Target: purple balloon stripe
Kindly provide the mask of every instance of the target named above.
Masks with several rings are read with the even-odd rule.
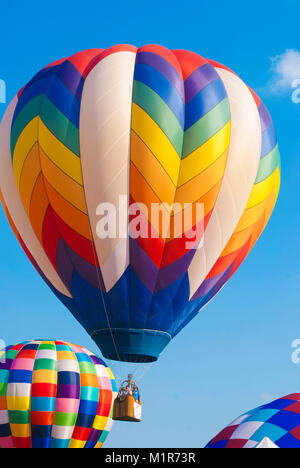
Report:
[[[176,261],[159,270],[159,274],[154,292],[156,293],[166,288],[178,280],[187,270],[195,254],[196,250],[191,249],[183,256]]]
[[[205,87],[212,82],[219,79],[219,75],[211,64],[205,63],[193,72],[185,81],[185,102],[186,104],[190,101]]]
[[[155,286],[156,280],[159,270],[139,244],[137,240],[130,238],[130,263],[133,269],[139,278],[152,293]]]
[[[212,293],[212,297],[214,297],[218,292],[225,284],[228,280],[231,274],[233,266],[233,263],[225,272],[223,276],[218,282],[215,286]]]
[[[269,112],[263,102],[261,101],[259,106],[258,109],[260,117],[262,132],[262,133],[269,127],[272,122],[272,120]]]
[[[75,269],[81,277],[82,277],[89,283],[97,289],[102,290],[100,291],[105,291],[105,288],[100,268],[88,262],[83,258],[81,257],[72,249],[66,244],[65,245],[66,249],[72,263]]]
[[[58,275],[66,286],[69,291],[72,291],[72,279],[74,268],[67,251],[65,242],[60,237],[57,249],[56,260],[56,267]]]
[[[208,294],[212,289],[217,287],[219,283],[220,282],[221,282],[225,274],[226,275],[230,275],[231,271],[232,271],[233,263],[225,270],[226,271],[219,274],[212,278],[203,281],[203,282],[195,293],[191,299],[191,301],[198,299]]]
[[[151,52],[138,52],[136,59],[136,63],[149,65],[154,68],[166,77],[168,80],[177,91],[183,101],[184,101],[184,85],[183,81],[181,77],[172,65],[165,59],[159,55]]]
[[[73,64],[67,60],[61,64],[58,72],[57,73],[58,78],[62,81],[65,85],[80,102],[84,81],[85,81],[83,77]]]

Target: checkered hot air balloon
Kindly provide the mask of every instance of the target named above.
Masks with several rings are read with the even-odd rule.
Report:
[[[117,45],[106,50],[98,49],[88,50],[58,61],[41,70],[18,94],[8,107],[0,128],[0,182],[3,205],[12,227],[24,250],[41,276],[97,343],[105,357],[122,361],[153,362],[169,342],[215,295],[236,271],[254,245],[267,223],[275,204],[280,184],[280,159],[274,127],[270,115],[258,96],[232,71],[221,65],[191,52],[180,50],[171,51],[158,45],[149,45],[138,48],[128,45]],[[112,207],[117,220],[113,220],[105,237],[100,228],[108,217],[103,207]],[[153,206],[161,208],[160,216],[153,216]],[[143,225],[144,231],[137,235],[133,228]]]
[[[102,360],[84,348],[76,345],[61,341],[32,340],[9,347],[0,352],[0,448],[100,448],[105,440],[112,426],[112,408],[117,389],[112,372]]]
[[[209,442],[206,448],[262,448],[262,441],[266,440],[265,447],[294,448],[300,448],[300,393],[295,393],[283,397],[265,405],[261,406],[242,415],[231,423]]]

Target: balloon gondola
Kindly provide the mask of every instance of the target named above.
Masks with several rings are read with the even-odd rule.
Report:
[[[127,379],[122,382],[117,396],[114,403],[113,419],[120,421],[141,422],[142,418],[142,406],[140,394],[137,384],[133,379],[133,375],[129,374]]]

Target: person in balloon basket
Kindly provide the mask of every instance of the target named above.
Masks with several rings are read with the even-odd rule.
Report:
[[[126,388],[122,386],[119,391],[118,394],[118,399],[123,401],[124,400],[125,400],[127,396],[127,392]]]
[[[141,399],[139,391],[137,386],[135,385],[134,384],[133,391],[133,395],[136,401],[141,404]]]

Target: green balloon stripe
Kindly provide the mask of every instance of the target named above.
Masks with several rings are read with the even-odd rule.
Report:
[[[261,182],[269,177],[275,170],[280,163],[280,152],[279,154],[278,143],[271,152],[267,154],[264,158],[261,159],[256,179],[255,184]]]
[[[183,154],[183,158],[187,157],[191,153],[201,146],[212,137],[222,128],[223,128],[230,119],[230,108],[228,98],[225,98],[216,106],[194,124],[187,130],[186,130],[184,135]]]
[[[165,134],[172,144],[178,155],[181,157],[183,141],[183,130],[180,125],[178,120],[172,111],[161,97],[154,91],[150,87],[139,81],[135,80],[133,90],[133,102],[143,109],[161,129]]]
[[[42,95],[38,95],[24,106],[14,121],[11,131],[11,152],[12,158],[14,152],[17,141],[22,132],[25,128],[33,119],[39,115],[40,108]]]
[[[42,121],[52,134],[71,151],[79,157],[80,157],[79,134],[79,129],[56,107],[49,99],[46,95],[43,95],[42,103],[40,111],[40,117]]]

